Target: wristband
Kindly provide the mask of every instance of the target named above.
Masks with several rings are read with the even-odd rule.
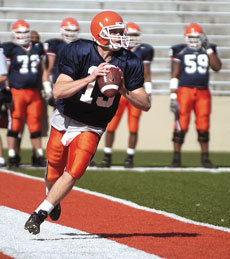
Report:
[[[169,86],[170,90],[177,90],[178,88],[179,82],[178,78],[171,78]]]
[[[177,94],[175,93],[171,93],[170,95],[170,99],[174,100],[177,99]]]
[[[206,51],[207,54],[209,55],[213,53],[214,52],[212,48],[208,48]]]
[[[144,84],[144,88],[147,94],[151,94],[152,92],[152,83],[150,82],[145,82]]]
[[[51,83],[48,81],[44,81],[43,84],[43,88],[45,92],[45,93],[50,94],[52,91]]]

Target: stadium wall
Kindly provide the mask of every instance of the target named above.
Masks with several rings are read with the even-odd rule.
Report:
[[[165,151],[172,150],[172,140],[171,142],[173,128],[174,116],[169,110],[169,97],[165,95],[153,95],[152,100],[152,106],[150,112],[142,112],[137,150],[156,150]],[[229,107],[229,96],[213,96],[210,134],[210,151],[230,151],[230,139],[229,135],[230,129],[230,122],[229,113],[227,107]],[[127,114],[125,113],[119,126],[116,132],[116,136],[113,149],[122,150],[127,148],[128,137],[127,118]],[[200,149],[197,140],[197,135],[194,124],[194,117],[192,114],[190,128],[184,143],[183,150],[192,151],[199,151]],[[22,148],[31,148],[28,130],[26,127],[22,141]],[[4,148],[7,148],[6,129],[0,129],[0,133],[2,137]],[[104,138],[103,136],[99,144],[99,149],[103,149],[104,145]],[[45,149],[48,137],[43,137],[43,147]],[[52,115],[52,107],[49,107],[49,115]]]

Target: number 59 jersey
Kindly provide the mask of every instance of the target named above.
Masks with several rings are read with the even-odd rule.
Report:
[[[41,60],[44,54],[45,56],[44,50],[42,44],[38,42],[29,44],[28,48],[24,48],[12,42],[7,42],[2,44],[2,48],[4,49],[4,53],[7,59],[10,63],[10,67],[8,77],[10,88],[22,89],[26,89],[31,88],[29,89],[37,88],[41,87]]]
[[[179,86],[183,86],[201,89],[207,89],[209,82],[209,58],[205,50],[206,49],[201,48],[197,50],[190,48],[185,44],[179,44],[171,47],[170,52],[171,61],[180,62]],[[210,45],[213,50],[216,54],[216,45],[210,44]]]

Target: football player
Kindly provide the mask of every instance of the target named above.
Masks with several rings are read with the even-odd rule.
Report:
[[[139,123],[141,114],[141,110],[135,107],[123,96],[121,96],[119,107],[115,115],[110,123],[108,124],[105,138],[104,157],[101,163],[101,167],[111,167],[112,157],[112,148],[115,137],[115,132],[118,126],[124,112],[127,108],[128,116],[128,121],[129,135],[127,153],[124,163],[125,168],[132,168],[134,165],[133,160],[137,143],[138,137]],[[139,26],[135,23],[129,21],[126,25],[127,29],[127,35],[129,36],[129,40],[128,49],[136,54],[140,59],[143,63],[144,67],[144,87],[146,92],[151,99],[152,86],[151,79],[151,64],[153,60],[154,56],[154,49],[150,44],[141,43],[141,32]]]
[[[19,151],[17,147],[17,137],[22,128],[25,119],[30,133],[31,142],[36,154],[32,156],[32,164],[35,166],[45,166],[46,164],[42,148],[41,138],[42,124],[42,110],[43,110],[40,92],[40,88],[42,84],[42,74],[46,71],[44,66],[43,57],[45,54],[42,44],[38,42],[32,43],[29,24],[23,20],[17,20],[12,26],[13,41],[4,43],[2,45],[5,54],[9,63],[8,83],[12,93],[13,105],[10,110],[8,129],[8,145],[9,167],[18,167],[20,162]]]
[[[91,22],[91,32],[93,40],[80,39],[67,45],[62,52],[62,57],[59,64],[60,74],[53,88],[53,95],[56,100],[57,107],[51,119],[51,130],[47,146],[47,151],[48,165],[46,171],[46,185],[48,190],[48,194],[46,198],[31,215],[25,224],[25,229],[34,234],[40,233],[40,225],[49,215],[51,219],[56,220],[60,217],[61,210],[60,201],[70,192],[76,181],[81,178],[96,151],[98,143],[108,123],[114,115],[118,107],[121,94],[125,96],[134,106],[145,111],[149,110],[151,105],[149,98],[142,86],[144,81],[143,67],[140,59],[134,54],[123,47],[127,47],[127,37],[125,33],[125,25],[120,15],[112,11],[103,11],[96,15]],[[98,76],[104,76],[108,70],[106,67],[109,63],[119,67],[123,73],[124,77],[122,86],[119,93],[114,97],[110,98],[103,95],[100,91],[96,80]]]
[[[11,92],[6,89],[5,81],[7,80],[7,69],[6,58],[4,54],[3,53],[3,49],[0,49],[0,115],[1,123],[4,118],[4,116],[2,110],[3,105],[7,103],[10,103],[12,98],[10,93]],[[2,139],[0,135],[0,167],[6,166],[6,162],[4,157],[3,154],[3,148]],[[2,127],[2,124],[0,124],[0,127]]]
[[[78,39],[78,34],[80,30],[80,27],[76,19],[72,18],[73,17],[68,17],[63,20],[60,27],[60,30],[62,38],[60,39],[56,38],[45,41],[44,46],[48,60],[47,59],[48,66],[47,70],[48,72],[46,80],[43,84],[47,101],[50,105],[54,106],[54,101],[52,95],[52,86],[56,81],[57,78],[59,74],[58,65],[59,62],[61,57],[61,53],[64,47],[69,43],[73,41]]]
[[[171,111],[175,113],[175,122],[173,135],[174,151],[173,160],[171,166],[174,167],[181,167],[181,148],[189,126],[191,112],[194,111],[196,119],[195,124],[201,149],[201,163],[203,167],[209,168],[213,168],[215,167],[209,159],[209,132],[210,124],[211,102],[211,95],[209,89],[209,68],[218,71],[221,69],[221,62],[218,56],[216,45],[208,42],[208,40],[201,26],[195,23],[193,23],[187,26],[184,33],[186,44],[180,44],[172,46],[170,50],[171,64],[171,74],[170,87],[171,91],[170,100],[171,98],[170,107]]]

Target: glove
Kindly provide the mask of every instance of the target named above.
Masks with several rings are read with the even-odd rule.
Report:
[[[177,95],[176,93],[172,93],[170,96],[171,101],[170,102],[170,110],[174,113],[178,113],[180,109],[179,104],[177,100]]]
[[[44,81],[43,84],[43,89],[42,93],[47,102],[49,103],[49,100],[53,98],[52,94],[52,90],[51,83],[48,81]]]
[[[207,50],[209,47],[210,49],[210,45],[207,37],[206,34],[203,34],[201,38],[202,43],[202,47]]]

